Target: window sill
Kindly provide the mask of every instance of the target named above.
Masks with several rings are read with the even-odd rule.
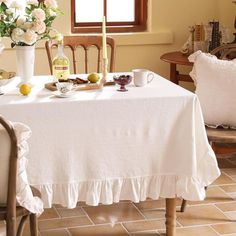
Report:
[[[146,45],[153,45],[168,44],[172,44],[174,41],[173,32],[169,30],[170,31],[164,31],[149,33],[151,32],[139,33],[127,33],[111,34],[107,34],[107,35],[112,37],[115,39],[117,46],[125,46]],[[11,49],[10,45],[11,41],[6,38],[2,40],[5,46],[5,50],[7,50]],[[37,49],[41,49],[45,48],[45,41],[42,41],[37,43],[36,47]]]
[[[147,32],[143,33],[136,33],[116,34],[108,34],[108,36],[110,36],[114,38],[116,42],[117,46],[122,46],[141,45],[149,45],[168,44],[172,44],[174,41],[173,32],[171,31],[161,31],[159,32],[155,32],[151,33]]]

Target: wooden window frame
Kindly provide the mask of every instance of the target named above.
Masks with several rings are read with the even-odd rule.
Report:
[[[135,0],[135,21],[133,22],[107,22],[106,27],[107,25],[107,32],[110,33],[133,32],[137,32],[144,31],[147,29],[147,16],[148,0]],[[101,33],[101,28],[102,22],[82,23],[77,23],[76,21],[75,6],[75,1],[77,0],[71,0],[71,32],[74,33]],[[104,4],[104,11],[106,15],[106,4]]]

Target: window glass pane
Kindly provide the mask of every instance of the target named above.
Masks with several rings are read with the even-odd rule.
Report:
[[[107,0],[107,21],[110,22],[127,22],[125,21],[131,22],[129,21],[133,22],[135,19],[135,0]]]
[[[75,4],[76,14],[76,22],[80,23],[87,22],[101,22],[103,17],[103,8],[104,10],[103,0],[80,0],[76,0]]]

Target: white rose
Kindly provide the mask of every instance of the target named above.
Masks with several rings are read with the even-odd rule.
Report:
[[[10,15],[10,14],[14,14],[15,13],[15,9],[13,8],[8,8],[7,10],[6,8],[6,13]]]
[[[24,36],[23,42],[28,45],[34,45],[32,44],[36,43],[37,39],[37,34],[32,30],[27,30],[24,34],[23,38]]]
[[[11,36],[12,40],[16,43],[22,42],[23,40],[24,31],[23,30],[19,28],[14,28],[16,29],[13,29]]]
[[[15,0],[11,3],[10,7],[15,9],[16,10],[20,12],[23,12],[25,8],[25,4],[21,1]]]
[[[46,28],[46,26],[44,22],[40,21],[37,21],[33,23],[33,25],[32,30],[33,30],[39,34],[41,34],[45,32]]]
[[[57,1],[55,0],[45,0],[44,3],[46,6],[46,7],[57,8],[58,6]]]
[[[34,26],[33,25],[31,22],[26,22],[20,27],[24,29],[26,29],[24,30],[30,29]]]
[[[32,12],[32,16],[36,18],[36,19],[40,21],[44,21],[46,19],[45,12],[41,9],[34,9]]]
[[[26,21],[26,17],[24,16],[19,16],[16,22],[17,26],[19,26],[23,25]]]
[[[0,0],[0,5],[3,1],[8,7],[11,5],[12,1],[13,0]]]
[[[33,5],[37,6],[39,2],[37,1],[39,0],[27,0],[27,4]]]

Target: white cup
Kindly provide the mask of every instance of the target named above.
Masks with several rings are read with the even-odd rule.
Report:
[[[73,83],[69,82],[57,82],[56,85],[58,91],[62,94],[66,94],[70,92],[71,92],[71,91],[73,88]]]
[[[135,86],[140,87],[142,87],[146,85],[151,82],[154,78],[154,73],[150,72],[149,70],[143,69],[135,69],[134,71],[133,69],[133,74],[134,82]]]

